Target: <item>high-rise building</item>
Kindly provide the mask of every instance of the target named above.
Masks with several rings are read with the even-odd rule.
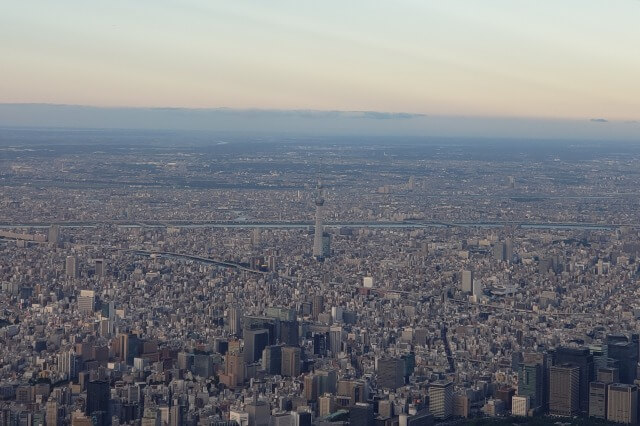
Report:
[[[493,252],[494,258],[498,261],[506,261],[505,244],[501,242],[496,242],[493,248]]]
[[[505,239],[504,248],[504,260],[510,263],[513,261],[513,242],[511,238],[507,238]]]
[[[245,363],[249,364],[257,361],[262,357],[262,352],[267,345],[269,345],[269,331],[265,329],[258,329],[256,330],[246,329],[243,331],[244,347],[244,351]]]
[[[242,411],[235,409],[231,409],[229,415],[229,419],[231,422],[235,422],[238,426],[249,426],[249,415],[246,411]]]
[[[447,419],[452,416],[453,408],[453,383],[450,381],[439,381],[430,384],[428,389],[429,401],[429,412],[437,419]]]
[[[472,283],[472,293],[476,300],[477,302],[477,298],[479,298],[483,295],[482,286],[482,282],[478,280],[473,280]]]
[[[313,247],[313,256],[317,259],[323,259],[324,255],[323,244],[324,229],[323,220],[323,208],[325,200],[323,194],[323,187],[321,183],[318,183],[316,196],[315,203],[316,207],[315,220],[314,236]]]
[[[282,322],[290,321],[291,322],[296,322],[296,310],[286,307],[271,306],[266,308],[265,315],[267,317],[276,318]]]
[[[312,424],[312,416],[310,412],[301,412],[295,411],[291,413],[291,415],[292,421],[291,426],[311,426]]]
[[[349,414],[349,426],[369,426],[374,424],[374,409],[372,405],[368,403],[356,403],[351,408]]]
[[[260,245],[261,241],[261,229],[259,228],[254,228],[251,235],[251,243],[253,246],[257,246]]]
[[[126,356],[126,361],[127,365],[133,365],[134,359],[140,355],[141,349],[143,343],[138,334],[130,334],[128,340],[128,348]]]
[[[425,409],[418,412],[410,416],[408,413],[401,413],[398,418],[400,426],[432,426],[434,423],[434,417],[429,411]]]
[[[414,373],[416,365],[416,357],[414,352],[410,352],[410,353],[402,355],[401,358],[404,362],[404,378],[405,378],[404,382],[407,383],[411,375]]]
[[[512,398],[515,394],[515,390],[511,387],[505,387],[507,386],[498,388],[495,392],[495,399],[503,401],[505,410],[510,411],[512,408]]]
[[[280,320],[277,318],[266,316],[243,316],[243,330],[268,330],[269,342],[270,345],[276,344],[279,337],[280,325]]]
[[[342,351],[342,337],[343,331],[341,326],[331,326],[329,333],[329,349],[332,353],[334,357]]]
[[[72,255],[66,257],[65,266],[65,275],[69,278],[77,278],[78,276],[78,262],[76,256]]]
[[[56,246],[60,244],[61,239],[60,226],[56,224],[51,224],[48,230],[48,236],[47,241],[52,244]]]
[[[470,401],[468,396],[464,394],[458,393],[453,395],[453,415],[461,417],[468,418],[470,414]]]
[[[331,254],[331,234],[324,232],[322,238],[322,258],[326,258],[330,256]]]
[[[293,421],[292,413],[284,411],[276,411],[271,414],[271,420],[270,426],[291,426]]]
[[[297,321],[280,321],[280,341],[287,345],[297,346],[299,343],[299,327]]]
[[[514,416],[528,416],[529,411],[531,407],[530,406],[530,400],[529,396],[523,396],[517,395],[512,397],[511,402],[512,400],[512,406],[511,411]]]
[[[620,383],[619,372],[619,368],[613,368],[606,367],[597,369],[597,374],[596,381],[601,382],[606,384],[613,383]]]
[[[61,408],[56,400],[49,400],[46,404],[46,425],[57,426],[61,425],[63,419],[61,415]]]
[[[179,401],[174,401],[174,404],[170,408],[170,426],[182,426],[184,423],[184,417],[185,407],[178,402]]]
[[[634,425],[638,423],[638,389],[636,385],[622,384],[609,384],[607,403],[607,420],[613,422],[624,424],[630,424]]]
[[[389,358],[386,357],[377,359],[377,383],[379,388],[393,390],[404,385],[404,377],[405,363],[403,359],[397,358]]]
[[[92,418],[86,415],[81,411],[77,410],[79,411],[74,411],[71,415],[71,426],[93,426],[100,423],[94,423]]]
[[[619,378],[621,383],[632,384],[636,378],[636,373],[639,356],[639,336],[635,334],[630,337],[620,335],[611,335],[607,336],[607,341],[608,357],[616,361],[616,364],[619,369]]]
[[[580,394],[580,367],[569,364],[564,364],[550,367],[550,381],[549,410],[552,415],[567,416],[572,416],[577,414],[580,410],[579,400]]]
[[[318,393],[323,394],[327,393],[334,394],[336,393],[337,385],[337,372],[334,370],[316,370],[315,374],[318,378],[318,387],[319,385]]]
[[[87,399],[85,405],[85,413],[87,416],[91,416],[98,412],[105,413],[105,418],[109,419],[109,425],[110,423],[110,387],[109,382],[105,381],[96,380],[94,381],[90,381],[87,386]]]
[[[462,292],[471,294],[473,289],[473,271],[469,270],[463,270],[462,273],[461,288]]]
[[[191,370],[194,375],[206,378],[213,376],[214,372],[214,365],[213,360],[210,354],[206,353],[197,353],[193,355],[193,364]]]
[[[78,307],[78,311],[83,314],[93,314],[95,305],[95,292],[92,290],[81,290],[77,300]]]
[[[266,347],[263,351],[262,358],[262,366],[266,373],[272,375],[277,375],[281,374],[282,358],[282,346],[278,345],[271,345]]]
[[[100,278],[104,277],[105,271],[104,267],[105,267],[104,263],[104,259],[96,259],[95,262],[95,277]]]
[[[549,380],[549,370],[550,360],[546,352],[525,352],[522,356],[523,365],[532,365],[536,364],[540,365],[540,370],[542,377],[542,397],[536,401],[536,405],[531,405],[531,408],[535,408],[538,406],[542,407],[545,412],[548,408]]]
[[[336,407],[335,396],[331,394],[324,394],[318,398],[318,413],[320,417],[325,417],[332,413],[336,411]]]
[[[593,357],[588,348],[580,348],[558,347],[555,352],[555,365],[571,364],[579,367],[580,371],[579,378],[579,409],[583,412],[588,412],[589,388],[589,383],[595,378],[595,373]]]
[[[222,382],[228,386],[234,388],[243,384],[245,380],[245,366],[244,357],[241,352],[229,351],[225,357],[225,375],[220,377],[221,382]]]
[[[342,379],[338,381],[337,386],[337,395],[343,397],[348,397],[351,405],[353,405],[358,402],[365,402],[367,399],[367,392],[365,382],[361,380]]]
[[[529,403],[532,408],[543,406],[543,399],[544,389],[543,385],[544,373],[542,365],[538,364],[526,363],[528,364],[521,364],[518,376],[518,395],[529,397]]]
[[[313,297],[312,308],[313,316],[316,320],[317,319],[319,314],[323,312],[324,312],[324,297],[321,295],[316,295]]]
[[[227,319],[229,331],[230,335],[240,336],[242,323],[242,315],[240,310],[234,306],[230,306],[227,312]]]
[[[328,333],[312,333],[313,345],[313,353],[322,357],[326,356],[327,352],[328,342]]]
[[[296,377],[300,375],[300,363],[301,351],[300,347],[286,346],[282,348],[282,358],[281,375],[288,377]]]
[[[593,417],[597,418],[606,419],[608,384],[601,382],[591,382],[589,389],[589,417]]]
[[[128,333],[120,333],[117,337],[117,349],[116,354],[122,363],[123,361],[128,365],[133,365],[134,358],[138,357],[140,353],[142,342],[138,336],[139,335]]]
[[[73,380],[77,378],[78,371],[82,360],[80,356],[76,354],[73,350],[60,352],[57,358],[58,370],[61,374],[66,374],[69,380]]]
[[[319,381],[318,377],[314,374],[308,374],[304,376],[304,391],[305,399],[312,402],[318,400]]]
[[[245,410],[249,415],[249,426],[269,426],[271,416],[269,404],[264,401],[254,398],[254,400],[245,405]]]

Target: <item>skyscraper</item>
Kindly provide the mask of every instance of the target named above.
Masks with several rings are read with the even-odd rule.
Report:
[[[513,258],[513,241],[510,237],[505,239],[504,248],[504,256],[506,261],[510,263],[512,262]]]
[[[227,317],[229,332],[232,335],[239,336],[241,331],[242,314],[238,308],[234,306],[228,307]]]
[[[229,352],[225,357],[225,375],[221,375],[221,381],[230,387],[234,388],[244,383],[245,377],[245,364],[243,354],[240,352]]]
[[[324,233],[323,216],[323,208],[324,204],[323,187],[319,181],[317,188],[317,192],[315,202],[316,207],[315,222],[314,236],[313,249],[313,256],[317,259],[323,259],[323,237]]]
[[[297,321],[280,321],[280,341],[285,344],[295,346],[299,344],[299,329]]]
[[[101,412],[106,413],[104,417],[110,420],[109,409],[110,411],[110,387],[109,382],[96,380],[94,381],[90,381],[87,386],[87,398],[85,406],[85,415],[90,416],[97,412]]]
[[[619,374],[619,370],[616,368],[604,368],[599,368],[597,371],[597,375],[596,380],[607,384],[612,383],[620,383]]]
[[[546,352],[525,352],[523,355],[523,365],[540,365],[540,369],[542,377],[541,379],[542,383],[542,397],[536,402],[536,406],[532,405],[531,408],[538,406],[542,406],[545,412],[548,407],[549,381],[549,365],[550,361]]]
[[[589,390],[589,382],[593,381],[595,375],[593,357],[588,348],[577,348],[561,347],[556,349],[555,356],[556,365],[569,364],[579,367],[579,407],[581,411],[586,412],[588,411]]]
[[[276,345],[271,345],[264,348],[262,355],[262,367],[267,373],[272,375],[281,374],[282,358],[282,346]]]
[[[518,377],[518,396],[528,396],[530,407],[535,408],[543,405],[543,394],[544,390],[543,385],[543,381],[544,375],[543,366],[539,364],[527,363],[520,366]]]
[[[374,409],[372,405],[368,403],[357,403],[350,409],[349,418],[349,424],[353,426],[368,426],[374,424]]]
[[[461,288],[462,292],[467,293],[472,293],[473,287],[473,271],[469,270],[463,270],[462,273]]]
[[[295,411],[291,413],[291,426],[312,426],[312,414],[309,412],[299,412]]]
[[[60,242],[60,226],[56,224],[51,224],[48,230],[48,236],[47,240],[48,242],[54,244],[52,245],[58,246]]]
[[[104,277],[104,272],[105,274],[104,267],[104,259],[96,259],[95,262],[95,277],[100,278]]]
[[[377,362],[377,383],[379,388],[395,390],[395,389],[404,385],[404,370],[405,364],[404,360],[397,358],[380,358]]]
[[[70,278],[77,278],[78,276],[78,270],[77,259],[75,256],[71,255],[67,256],[65,264],[65,275]]]
[[[306,401],[316,401],[318,398],[319,382],[318,377],[314,374],[309,374],[304,376],[304,393]]]
[[[493,253],[494,257],[497,261],[506,261],[505,244],[502,242],[498,242],[494,245],[493,249]]]
[[[331,326],[329,333],[329,348],[332,353],[334,357],[342,350],[342,335],[343,331],[341,326]]]
[[[527,416],[530,408],[530,398],[527,396],[512,396],[512,414],[515,416]]]
[[[83,314],[91,314],[94,312],[95,300],[95,292],[92,290],[81,290],[77,300],[78,307],[78,311]]]
[[[300,347],[290,346],[282,347],[282,357],[281,374],[284,376],[293,377],[297,377],[300,373],[300,362],[301,352]]]
[[[319,388],[318,393],[321,394],[329,393],[332,394],[336,392],[337,378],[337,374],[335,370],[316,370],[316,375],[318,378],[318,384]]]
[[[249,416],[249,425],[262,426],[268,426],[270,423],[271,417],[269,408],[269,404],[264,401],[257,399],[257,396],[254,396],[254,400],[245,405],[245,409]]]
[[[438,381],[429,385],[428,393],[429,395],[429,412],[437,419],[447,419],[453,414],[453,384],[450,380],[446,382],[442,381]]]
[[[76,354],[73,350],[67,350],[59,353],[57,357],[58,371],[63,374],[67,375],[66,377],[71,380],[77,378],[78,370],[81,365],[82,360],[80,356]]]
[[[580,367],[569,364],[550,367],[550,381],[549,410],[552,415],[567,416],[572,416],[578,413],[580,409],[579,402],[580,392]]]
[[[636,378],[636,370],[639,357],[639,336],[635,334],[630,337],[619,335],[611,335],[607,336],[607,341],[608,357],[617,361],[617,365],[619,369],[619,378],[621,383],[632,384]]]
[[[324,296],[320,295],[315,295],[313,298],[312,307],[313,319],[317,319],[319,314],[323,312],[324,312]]]
[[[589,417],[593,417],[597,418],[606,419],[607,402],[607,398],[608,384],[601,382],[591,382],[589,388]]]
[[[120,333],[118,336],[118,349],[117,353],[121,362],[127,362],[128,355],[129,349],[129,333]]]
[[[610,384],[607,401],[607,420],[618,423],[636,425],[638,418],[638,389],[636,385],[620,384]]]
[[[46,425],[57,426],[61,423],[60,408],[58,403],[54,400],[49,400],[46,404]]]
[[[319,397],[318,400],[318,404],[319,416],[322,417],[326,416],[334,412],[336,404],[335,401],[335,396],[331,394],[326,394]]]
[[[269,331],[265,329],[251,330],[245,329],[243,333],[244,339],[244,359],[247,364],[255,362],[261,358],[263,349],[269,344]]]

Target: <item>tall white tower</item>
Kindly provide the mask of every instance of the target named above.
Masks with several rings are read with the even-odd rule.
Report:
[[[313,252],[313,256],[317,258],[323,258],[323,237],[324,233],[323,218],[323,204],[324,206],[323,188],[322,184],[319,182],[317,187],[317,191],[315,203],[316,205],[315,226],[314,235]]]

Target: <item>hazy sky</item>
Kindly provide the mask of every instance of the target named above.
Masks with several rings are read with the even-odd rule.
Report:
[[[640,120],[640,0],[327,0],[251,1],[235,0],[111,0],[107,1],[65,0],[6,1],[0,14],[0,102],[35,102],[113,106],[164,106],[395,111],[441,115],[590,118],[601,117],[611,120]]]

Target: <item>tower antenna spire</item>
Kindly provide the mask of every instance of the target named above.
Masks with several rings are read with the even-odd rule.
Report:
[[[313,256],[317,259],[321,261],[324,257],[323,243],[324,231],[323,215],[324,211],[324,188],[320,179],[318,181],[316,191],[315,206],[316,204],[315,223],[313,249]]]

